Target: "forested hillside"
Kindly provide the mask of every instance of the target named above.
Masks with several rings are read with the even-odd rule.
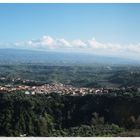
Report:
[[[21,93],[6,94],[0,93],[0,136],[22,136],[23,134],[27,136],[130,136],[129,131],[136,129],[131,135],[136,137],[139,133],[136,132],[140,130],[140,112],[139,108],[140,104],[140,97],[139,93],[118,93],[117,97],[115,93],[103,95],[97,95],[75,96],[60,96],[59,94],[53,93],[50,95],[34,95],[32,96]]]

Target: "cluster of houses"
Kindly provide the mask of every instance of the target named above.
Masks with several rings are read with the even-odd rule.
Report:
[[[57,83],[53,84],[46,84],[39,86],[34,86],[18,85],[19,86],[8,85],[0,86],[0,92],[7,93],[11,93],[17,91],[24,91],[25,94],[32,94],[30,95],[39,94],[49,94],[54,92],[55,93],[60,93],[62,95],[68,94],[69,95],[77,95],[81,96],[87,94],[95,94],[104,93],[108,93],[108,89],[100,88],[96,89],[98,88],[92,88],[78,87],[74,87],[70,85],[65,85],[60,83]]]
[[[95,93],[96,94],[105,92],[108,93],[107,89],[106,91],[105,89],[104,92],[102,88],[98,89],[92,88],[78,87],[74,87],[70,85],[66,85],[59,83],[55,84],[47,84],[40,86],[33,86],[32,88],[35,93],[41,94],[46,93],[44,94],[49,94],[55,92],[53,93],[58,93],[62,95],[67,95],[65,94],[72,95],[80,95],[78,96],[82,95],[80,96],[87,94]]]
[[[33,83],[33,86],[28,86],[23,83],[29,82],[33,82],[35,81],[26,80],[22,80],[19,78],[20,79],[16,79],[16,81],[22,81],[22,84],[17,85],[13,84],[10,85],[10,84],[2,86],[0,86],[0,92],[3,93],[11,93],[19,91],[25,92],[23,93],[31,95],[39,94],[43,94],[58,93],[62,95],[67,95],[78,96],[82,96],[88,94],[102,94],[109,93],[113,91],[117,91],[124,90],[124,91],[127,89],[123,88],[125,89],[115,88],[92,88],[80,87],[76,87],[69,85],[65,85],[61,83],[47,84],[39,85],[35,86]]]

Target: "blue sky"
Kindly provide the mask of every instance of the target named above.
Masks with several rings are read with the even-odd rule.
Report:
[[[131,56],[132,52],[133,54],[139,49],[140,35],[140,4],[105,4],[0,4],[0,43],[4,48],[4,44],[11,43],[15,44],[16,43],[15,47],[24,46],[28,48],[29,44],[38,48],[44,48],[45,44],[49,46],[47,41],[55,41],[55,45],[57,46],[56,40],[61,39],[58,46],[64,46],[64,44],[69,43],[74,47],[77,43],[79,48],[89,48],[90,45],[95,49],[99,47],[101,50],[101,47],[106,48],[110,45],[111,47],[116,46],[127,48],[122,52],[128,51],[128,56]],[[40,46],[43,40],[44,46]],[[89,43],[89,42],[94,40],[94,42]],[[96,50],[94,52],[101,52]],[[48,40],[52,38],[54,40]],[[102,51],[108,51],[107,49]],[[54,46],[53,50],[56,48]],[[135,47],[133,52],[133,47]],[[129,46],[128,48],[125,46]]]

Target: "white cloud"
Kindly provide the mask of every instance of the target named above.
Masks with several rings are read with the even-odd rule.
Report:
[[[87,41],[89,47],[93,49],[103,50],[114,51],[119,51],[121,48],[122,47],[118,44],[107,43],[103,43],[96,41],[93,37],[93,39]]]
[[[63,39],[57,39],[58,46],[62,46],[71,47],[71,44],[66,40],[62,38]]]
[[[55,41],[52,37],[48,36],[43,36],[41,40],[39,42],[41,45],[46,46],[51,46],[55,45]]]
[[[82,48],[87,46],[87,44],[82,41],[80,39],[72,41],[72,43],[71,43],[73,47],[78,47]]]
[[[131,44],[126,47],[126,49],[127,51],[132,53],[136,53],[140,54],[140,43],[136,44]]]
[[[139,56],[140,54],[140,43],[134,44],[128,44],[124,45],[113,43],[107,42],[109,43],[105,43],[98,41],[94,38],[90,39],[86,41],[83,41],[79,39],[76,39],[69,41],[63,38],[60,38],[56,39],[50,36],[46,36],[46,35],[39,39],[25,41],[21,42],[17,42],[12,45],[19,48],[20,48],[38,49],[45,50],[63,51],[84,52],[100,54],[108,55],[121,56],[135,56],[140,58]]]

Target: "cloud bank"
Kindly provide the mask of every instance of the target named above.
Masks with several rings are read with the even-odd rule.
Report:
[[[94,38],[84,41],[80,39],[77,39],[69,41],[63,38],[54,38],[50,36],[45,35],[39,39],[30,40],[26,41],[13,43],[11,46],[12,46],[15,48],[20,48],[31,49],[47,51],[54,51],[61,52],[59,51],[68,52],[77,52],[90,53],[103,55],[118,56],[127,57],[140,58],[140,43],[134,44],[128,44],[124,45],[112,43],[105,43],[98,41]]]

